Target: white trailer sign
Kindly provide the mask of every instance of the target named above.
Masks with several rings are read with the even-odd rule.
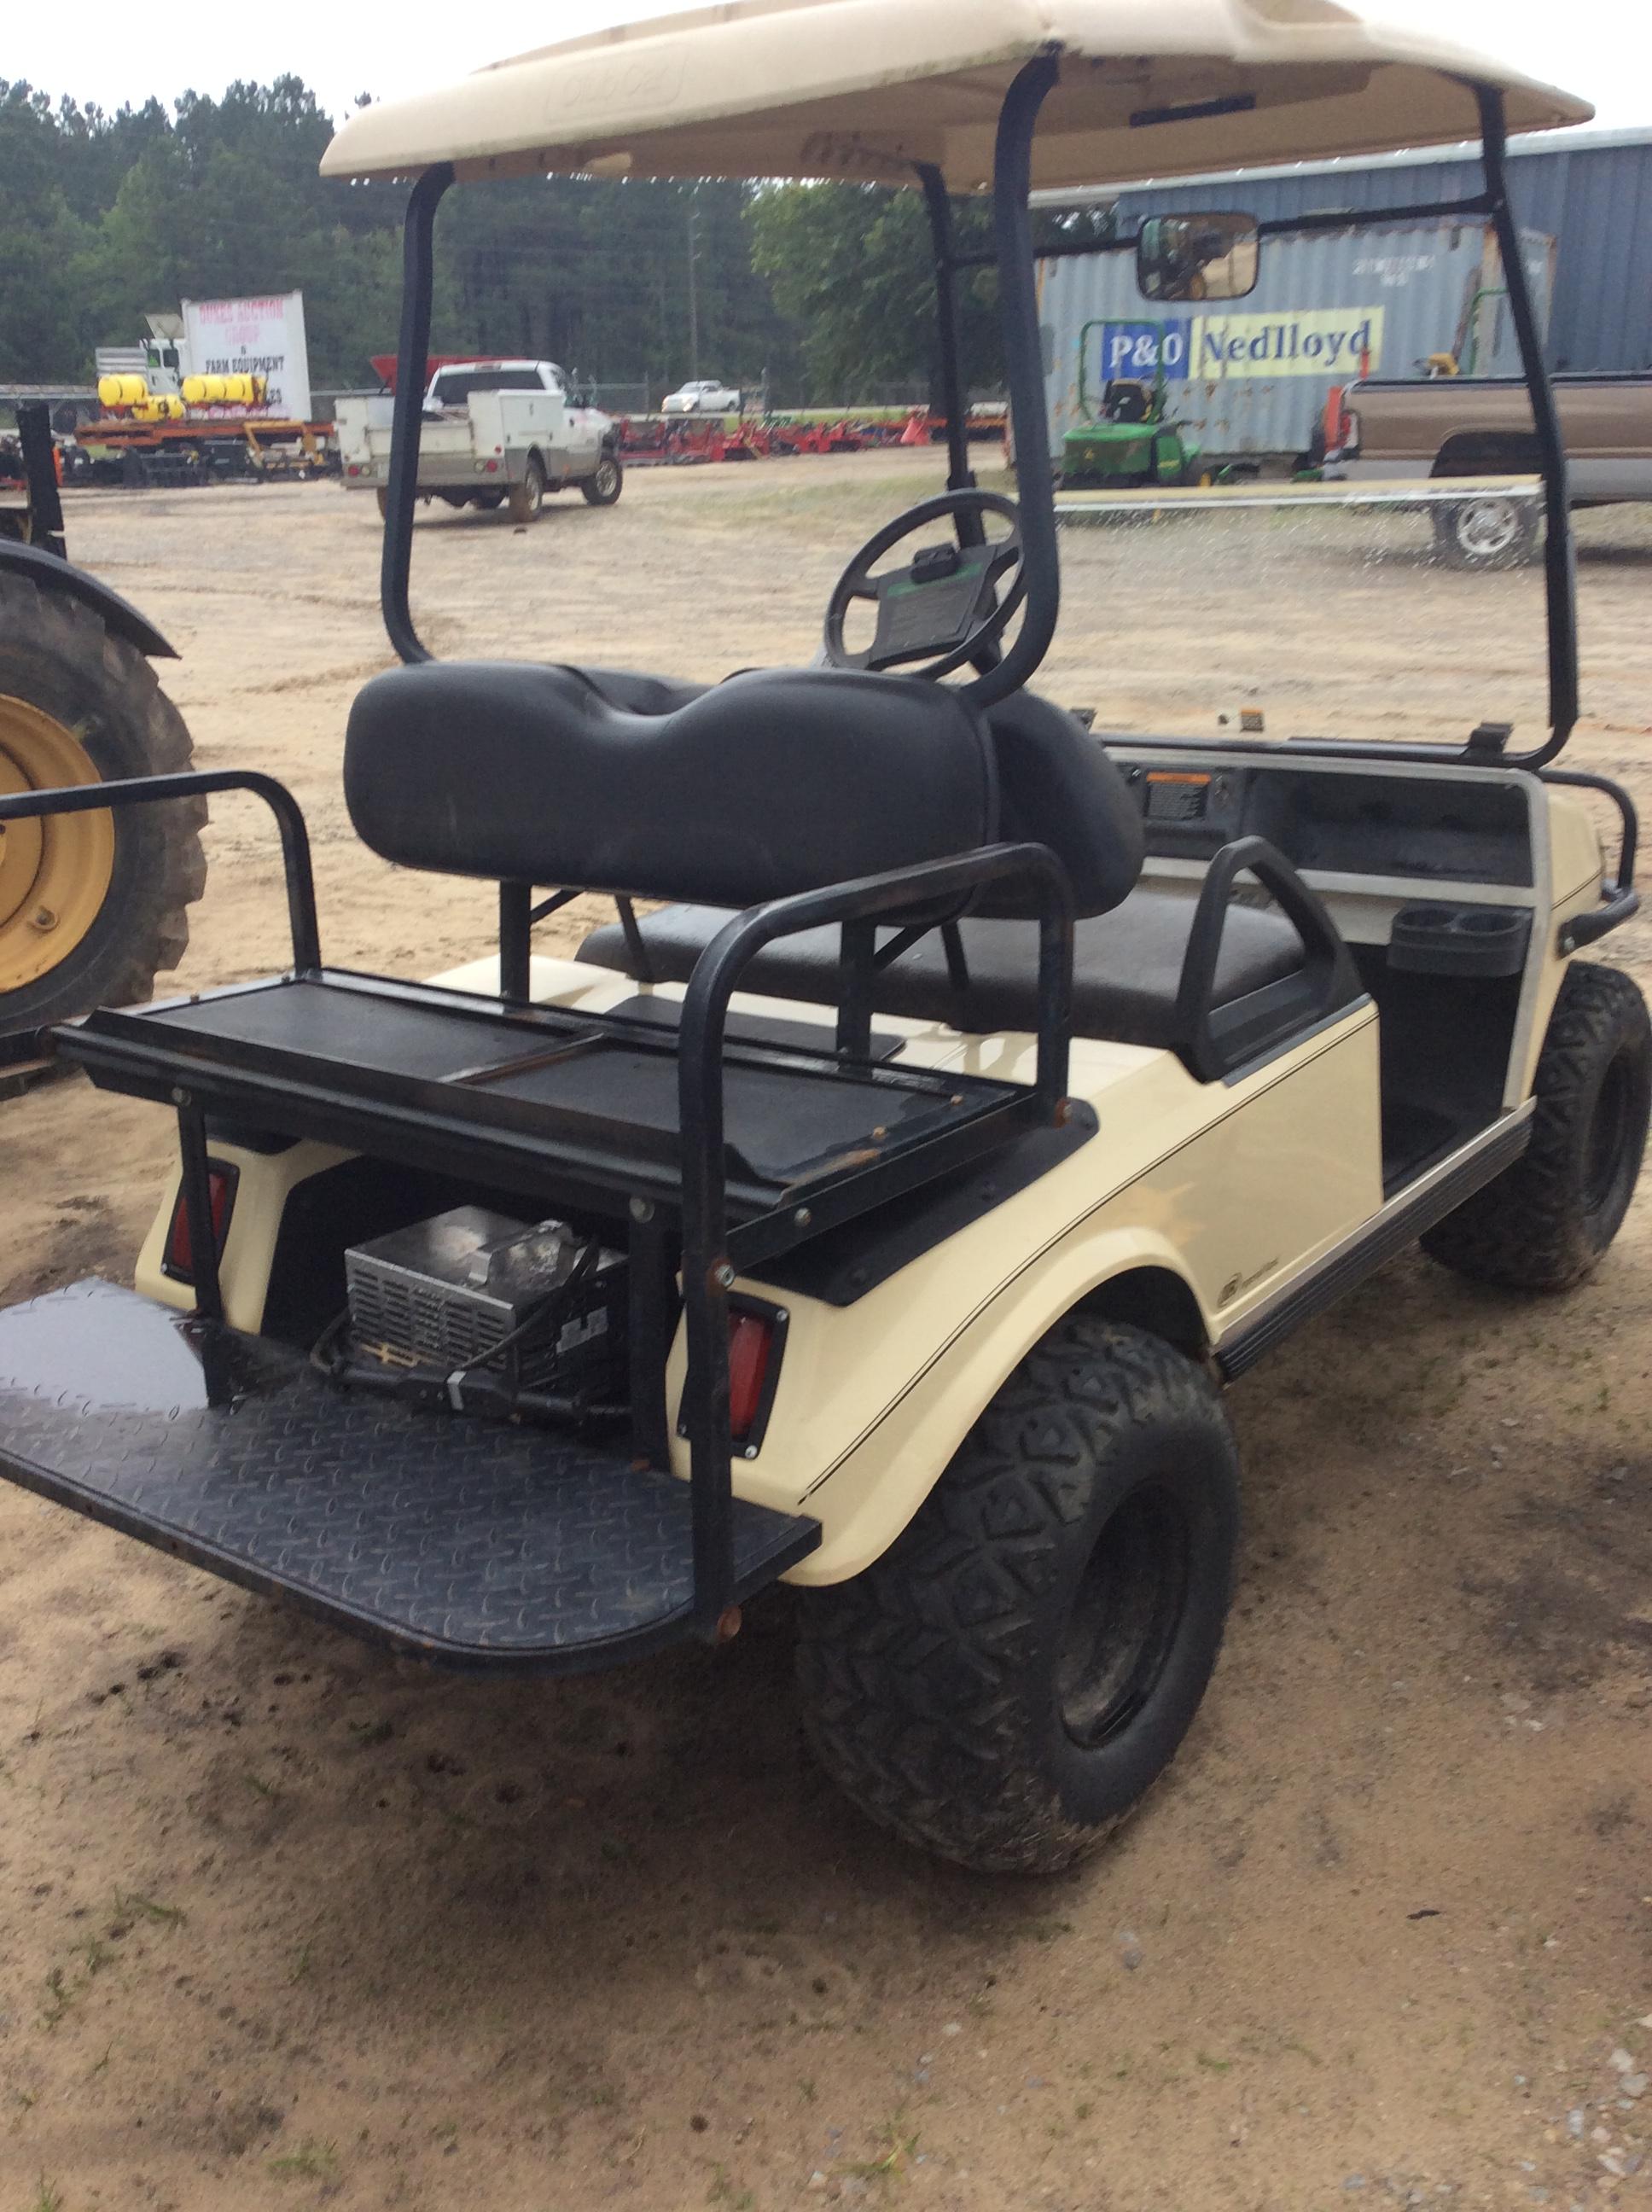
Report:
[[[285,295],[181,303],[189,361],[193,372],[203,374],[247,373],[263,374],[267,385],[265,404],[253,412],[264,416],[303,422],[310,419],[311,398],[302,295],[295,291]]]

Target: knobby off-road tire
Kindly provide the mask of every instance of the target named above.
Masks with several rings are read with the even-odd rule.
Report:
[[[1535,1073],[1536,1105],[1529,1146],[1521,1158],[1425,1233],[1420,1242],[1430,1257],[1461,1273],[1488,1284],[1524,1291],[1559,1291],[1581,1281],[1597,1264],[1621,1226],[1640,1172],[1652,1107],[1652,1027],[1641,991],[1622,971],[1594,963],[1573,962],[1563,981]]]
[[[0,1036],[35,1030],[102,1004],[128,1004],[151,997],[155,976],[177,965],[188,943],[188,909],[204,888],[205,866],[199,833],[206,814],[204,800],[13,824],[0,840]],[[18,577],[0,575],[0,789],[178,772],[191,766],[192,744],[180,715],[161,691],[149,663],[131,646],[109,634],[91,606]]]
[[[1044,1873],[1064,1868],[1101,1843],[1168,1765],[1194,1716],[1218,1652],[1230,1601],[1238,1522],[1237,1455],[1217,1394],[1200,1368],[1159,1340],[1135,1328],[1076,1315],[1058,1325],[1014,1372],[978,1421],[909,1528],[878,1563],[844,1584],[801,1595],[798,1671],[806,1730],[821,1764],[863,1811],[914,1844],[981,1871]]]
[[[537,457],[531,455],[527,462],[524,479],[510,487],[508,493],[508,509],[511,521],[518,526],[529,524],[537,519],[542,511],[545,499],[546,480],[544,468]]]
[[[623,490],[623,465],[616,455],[605,452],[599,460],[597,470],[592,477],[582,481],[580,488],[586,503],[594,507],[610,507],[617,501]]]

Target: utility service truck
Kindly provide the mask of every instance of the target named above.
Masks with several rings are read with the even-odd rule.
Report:
[[[547,494],[577,485],[589,505],[610,507],[619,499],[623,479],[616,425],[605,414],[580,402],[562,368],[549,361],[481,359],[443,362],[430,378],[422,402],[417,497],[489,511],[507,505],[513,522],[525,523],[538,517]],[[376,490],[381,514],[386,507],[396,399],[393,391],[341,398],[335,411],[343,478],[347,489]]]

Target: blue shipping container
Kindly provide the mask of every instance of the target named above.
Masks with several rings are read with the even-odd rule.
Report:
[[[1363,375],[1423,374],[1430,356],[1451,354],[1468,374],[1514,374],[1519,368],[1495,240],[1485,222],[1462,220],[1280,236],[1263,241],[1257,287],[1242,300],[1157,311],[1138,292],[1133,252],[1114,252],[1048,260],[1040,266],[1041,306],[1053,437],[1099,417],[1109,380],[1165,378],[1170,413],[1215,456],[1292,456],[1307,451],[1332,391]],[[1553,249],[1547,237],[1526,233],[1526,260],[1545,322],[1552,289]],[[1231,185],[1207,204],[1240,204]]]

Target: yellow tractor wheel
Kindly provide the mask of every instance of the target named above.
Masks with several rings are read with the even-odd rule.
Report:
[[[0,827],[0,1048],[101,1004],[129,1004],[150,996],[156,975],[176,964],[188,941],[188,908],[204,885],[201,800],[33,819]],[[69,592],[0,571],[0,793],[79,785],[187,769],[192,753],[188,732],[137,647],[108,632],[94,607]]]
[[[110,815],[98,812],[0,824],[0,998],[39,981],[82,943],[102,908],[112,875],[115,836]],[[0,794],[99,781],[98,772],[74,732],[28,702],[0,694]]]

